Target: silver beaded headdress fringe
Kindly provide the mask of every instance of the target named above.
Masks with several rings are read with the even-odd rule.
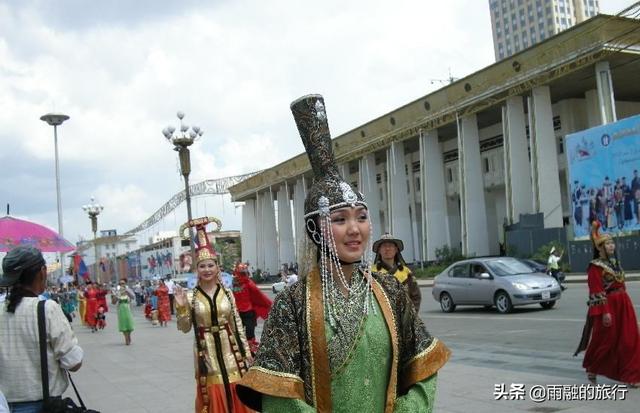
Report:
[[[335,327],[336,317],[333,300],[333,291],[336,287],[331,271],[332,265],[337,271],[336,278],[349,293],[349,296],[362,294],[364,289],[368,289],[364,303],[363,314],[367,314],[373,306],[372,299],[370,264],[371,238],[359,265],[348,283],[343,273],[331,227],[330,213],[334,210],[345,207],[367,206],[363,195],[354,189],[340,175],[335,161],[324,100],[320,94],[305,95],[291,103],[291,110],[311,165],[314,176],[313,183],[307,192],[304,207],[305,228],[310,239],[316,246],[319,252],[319,260],[318,264],[321,278],[326,315],[331,325]],[[369,216],[369,225],[371,234],[371,221]]]

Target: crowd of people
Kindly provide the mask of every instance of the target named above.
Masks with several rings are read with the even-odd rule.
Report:
[[[621,230],[640,225],[640,177],[637,170],[633,170],[633,175],[629,182],[625,176],[620,177],[613,180],[606,176],[600,186],[589,187],[577,180],[573,182],[571,198],[572,198],[573,216],[575,226],[580,229],[582,233],[588,234],[590,222],[598,219],[604,231],[614,229]]]
[[[438,373],[452,354],[443,342],[428,332],[419,314],[421,295],[413,273],[402,257],[403,241],[387,233],[374,242],[371,238],[372,223],[365,198],[340,176],[334,159],[323,97],[311,94],[292,103],[291,108],[315,177],[307,191],[304,207],[308,262],[291,271],[297,276],[272,301],[255,286],[249,266],[239,263],[231,274],[222,272],[217,254],[207,235],[207,224],[220,222],[208,217],[191,220],[188,225],[196,229],[194,265],[198,281],[194,289],[187,290],[169,278],[130,287],[124,278],[114,288],[88,283],[82,287],[45,290],[46,268],[41,252],[32,247],[18,247],[4,257],[0,287],[9,287],[9,293],[0,309],[0,387],[12,411],[40,412],[44,402],[41,391],[32,385],[39,382],[38,337],[34,310],[41,299],[45,301],[49,339],[47,354],[54,378],[50,384],[52,397],[60,397],[68,385],[64,371],[75,371],[81,367],[83,354],[68,319],[76,318],[93,331],[98,331],[100,316],[110,310],[105,297],[111,293],[112,305],[117,305],[118,328],[129,346],[134,325],[130,305],[144,306],[144,313],[155,325],[167,326],[175,313],[177,330],[193,335],[196,387],[194,408],[197,413],[230,412],[431,412],[434,408]],[[576,354],[586,349],[583,365],[589,381],[596,384],[599,375],[635,386],[640,385],[640,337],[635,311],[626,290],[624,273],[616,256],[613,238],[601,232],[597,220],[592,232],[594,258],[587,269],[589,292],[588,312],[582,340]],[[259,318],[265,319],[260,341],[254,331]],[[556,268],[562,254],[554,252],[550,268]]]

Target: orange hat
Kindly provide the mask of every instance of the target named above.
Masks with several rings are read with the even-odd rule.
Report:
[[[195,240],[190,240],[194,243],[196,254],[195,262],[196,266],[200,262],[209,259],[217,260],[218,255],[209,240],[206,230],[207,224],[212,223],[216,224],[216,229],[212,232],[216,232],[220,231],[222,225],[219,219],[212,217],[204,217],[200,218],[194,219],[180,227],[180,234],[184,235],[184,230],[190,227],[195,227],[196,231],[196,235]]]
[[[608,240],[613,240],[610,234],[600,232],[601,224],[597,219],[592,222],[592,227],[590,237],[592,242],[594,246],[598,251],[602,259],[607,257],[604,247],[604,243]]]

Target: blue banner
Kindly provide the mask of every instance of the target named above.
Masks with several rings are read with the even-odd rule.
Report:
[[[569,193],[571,202],[571,220],[575,238],[589,237],[590,229],[589,222],[597,218],[601,223],[603,232],[619,234],[640,230],[640,115],[566,136],[566,149],[568,168]]]

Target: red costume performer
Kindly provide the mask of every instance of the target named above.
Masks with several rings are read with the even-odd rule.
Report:
[[[640,334],[633,305],[625,287],[624,272],[615,256],[615,245],[610,235],[599,233],[600,222],[594,221],[591,237],[595,248],[594,253],[595,259],[591,261],[587,269],[589,293],[587,322],[583,334],[583,338],[576,354],[586,348],[583,365],[591,382],[595,384],[597,375],[602,375],[614,380],[629,384],[635,387],[640,383]]]
[[[94,332],[96,329],[96,316],[98,308],[97,291],[92,284],[88,284],[85,294],[86,303],[85,322]]]
[[[158,299],[158,319],[162,325],[166,325],[167,321],[171,320],[170,304],[169,293],[168,287],[163,283],[165,282],[160,282],[160,284],[155,291]]]
[[[248,269],[245,264],[238,264],[234,271],[234,276],[232,288],[238,311],[245,327],[246,337],[253,354],[257,351],[258,343],[255,337],[255,329],[258,317],[266,320],[272,305],[272,301],[264,294],[259,289],[250,277]]]
[[[101,287],[97,287],[96,291],[97,295],[98,308],[102,306],[104,309],[104,313],[108,312],[108,307],[106,297],[108,293],[108,290],[102,286]]]

